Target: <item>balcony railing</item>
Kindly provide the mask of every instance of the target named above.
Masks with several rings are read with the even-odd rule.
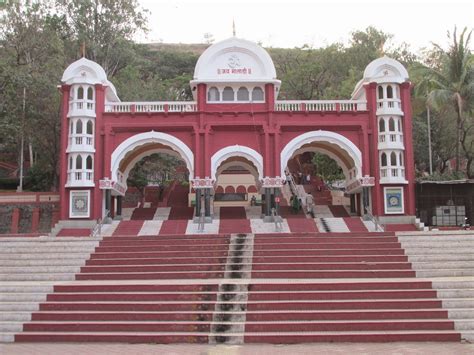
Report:
[[[401,108],[401,101],[398,99],[381,99],[377,100],[377,115],[384,114],[394,114],[398,115],[402,114]]]
[[[360,100],[345,100],[297,101],[290,100],[286,101],[275,101],[275,111],[306,111],[325,112],[327,111],[342,112],[367,111],[367,106],[366,101]],[[197,112],[197,105],[195,101],[171,102],[130,102],[108,103],[105,106],[105,112],[120,113],[143,113],[166,112]]]
[[[284,101],[276,101],[275,106],[275,111],[319,111],[323,112],[328,111],[333,111],[338,112],[365,111],[367,108],[366,101],[360,100],[320,100],[302,101],[286,100]]]
[[[105,106],[105,112],[124,113],[142,113],[165,112],[193,112],[197,111],[197,107],[196,102],[191,101],[187,102],[181,102],[178,101],[174,102],[130,102],[108,103]]]

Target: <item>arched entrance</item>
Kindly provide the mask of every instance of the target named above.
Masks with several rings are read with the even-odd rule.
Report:
[[[194,157],[192,152],[186,144],[174,136],[165,133],[152,131],[135,135],[122,142],[114,151],[111,156],[111,174],[113,186],[119,186],[120,190],[117,189],[107,190],[104,197],[105,201],[104,205],[106,210],[114,209],[114,205],[111,200],[115,195],[117,198],[116,215],[120,216],[122,213],[122,199],[128,188],[127,183],[130,173],[137,163],[146,157],[149,157],[155,154],[165,154],[183,161],[187,169],[187,174],[189,179],[193,179],[194,169]],[[187,197],[184,203],[188,204]]]
[[[345,180],[342,189],[362,177],[362,154],[360,150],[352,141],[340,134],[328,131],[320,130],[305,133],[294,138],[284,147],[281,153],[281,173],[283,177],[288,172],[293,174],[297,170],[301,179],[298,184],[310,183],[306,180],[306,175],[310,176],[313,186],[304,188],[304,186],[298,187],[298,197],[307,196],[305,191],[314,198],[316,204],[325,204],[332,205],[335,198],[338,202],[335,204],[350,205],[351,212],[360,212],[360,198],[357,199],[355,195],[350,194],[350,202],[344,195],[342,191],[331,191],[322,182],[326,183],[319,173],[317,177],[314,176],[314,171],[307,171],[314,167],[313,154],[307,153],[317,153],[325,155],[334,161],[342,171]],[[301,163],[300,157],[309,158],[309,162],[304,160],[303,164],[295,164],[295,160]],[[306,199],[302,199],[304,204]],[[311,198],[309,203],[313,203]],[[365,201],[369,201],[368,197]]]

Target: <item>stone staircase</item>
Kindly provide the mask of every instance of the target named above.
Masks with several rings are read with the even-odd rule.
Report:
[[[39,310],[39,303],[46,301],[47,295],[53,292],[54,284],[75,280],[75,276],[85,264],[90,255],[99,244],[100,239],[84,238],[79,237],[65,238],[38,237],[34,238],[0,238],[0,342],[13,342],[14,334],[23,330],[23,323],[31,320],[31,312]]]
[[[337,233],[350,232],[349,228],[345,222],[344,218],[341,218],[331,217],[329,218],[315,218],[315,220],[318,230],[322,233]]]
[[[12,245],[0,240],[2,273],[11,281],[2,282],[0,308],[1,340],[23,342],[117,342],[140,343],[227,343],[378,342],[403,341],[452,341],[471,340],[474,308],[472,293],[472,235],[450,237],[419,235],[396,236],[392,233],[338,233],[262,234],[143,236],[117,234],[118,226],[113,236],[105,236],[101,241],[86,239],[87,248],[81,244],[85,238],[58,238],[46,245],[35,245],[33,240],[15,239],[22,254],[11,253]],[[451,265],[446,274],[439,274],[441,267],[434,267],[433,262],[458,262],[465,262]],[[35,260],[37,270],[45,266],[44,272],[35,272],[26,264],[14,264],[24,259]],[[22,281],[24,273],[41,282]]]
[[[448,311],[449,318],[455,322],[455,326],[462,334],[462,338],[474,343],[474,235],[473,231],[439,232],[432,231],[427,233],[419,232],[411,232],[399,233],[398,237],[412,266],[419,278],[430,278],[433,282],[433,288],[437,290],[438,296],[443,302],[443,308]]]

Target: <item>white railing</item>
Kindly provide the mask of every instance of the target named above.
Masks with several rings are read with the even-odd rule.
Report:
[[[403,133],[399,132],[386,132],[382,133],[379,133],[379,143],[389,143],[387,144],[394,143],[399,143],[403,144]]]
[[[384,167],[380,168],[381,178],[389,180],[390,179],[394,179],[405,178],[405,167],[395,166],[393,167]]]
[[[401,100],[399,99],[379,99],[381,100],[377,100],[377,109],[380,110],[387,110],[391,111],[395,110],[397,111],[401,111]]]
[[[106,103],[105,108],[105,112],[124,113],[130,113],[134,112],[139,113],[166,112],[193,112],[197,111],[197,107],[196,102],[192,101],[178,101],[174,102],[128,102],[110,103]]]
[[[275,111],[338,111],[336,112],[345,111],[363,111],[367,110],[367,106],[366,101],[362,100],[315,100],[303,101],[286,100],[282,101],[276,101],[275,106]]]

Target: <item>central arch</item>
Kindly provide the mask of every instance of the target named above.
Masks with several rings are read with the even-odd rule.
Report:
[[[179,157],[184,161],[189,172],[189,178],[194,179],[194,157],[193,153],[185,143],[179,139],[171,135],[161,132],[152,131],[134,135],[121,143],[114,151],[111,156],[111,179],[117,182],[119,172],[124,175],[124,182],[128,178],[128,174],[135,163],[144,157],[159,152],[165,153]],[[120,171],[120,166],[129,153],[137,150],[138,154],[132,158],[123,171]],[[140,147],[143,147],[143,151],[139,151]]]
[[[316,131],[311,131],[300,135],[291,140],[283,149],[280,156],[281,160],[281,177],[285,176],[285,170],[290,159],[296,154],[311,151],[318,151],[329,156],[337,162],[342,168],[347,180],[350,179],[347,171],[354,169],[356,175],[352,178],[360,178],[362,170],[362,154],[358,147],[347,138],[337,133],[321,130]]]
[[[228,146],[217,151],[211,158],[211,176],[213,180],[217,180],[218,169],[220,171],[220,166],[230,158],[236,157],[240,157],[245,159],[252,163],[255,168],[248,169],[250,172],[254,172],[257,176],[254,175],[257,180],[263,179],[263,158],[258,152],[251,148],[244,146],[236,145]]]

